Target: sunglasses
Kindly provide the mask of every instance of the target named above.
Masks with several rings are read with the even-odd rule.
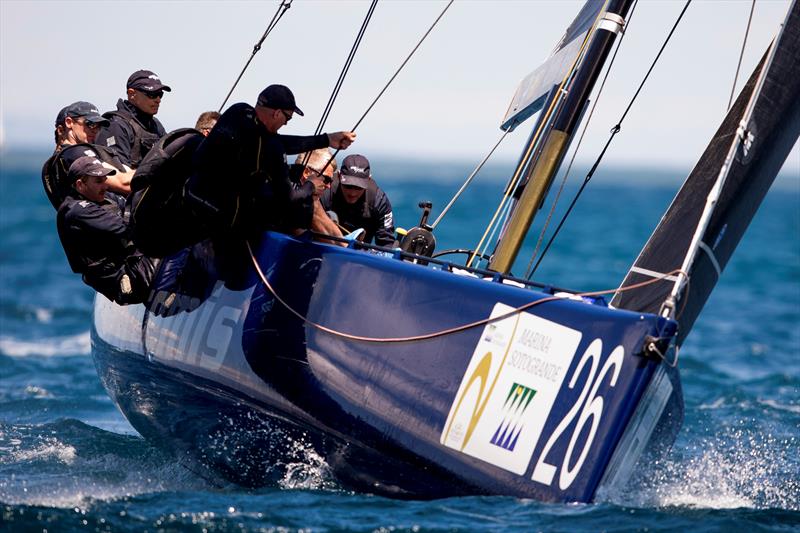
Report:
[[[280,110],[279,110],[284,116],[286,120],[287,123],[291,120],[293,115],[288,112],[288,111],[282,109]]]
[[[146,96],[151,99],[154,99],[163,97],[164,93],[164,91],[147,91],[141,90],[138,92],[140,92]]]
[[[312,173],[321,178],[324,184],[330,184],[338,175],[338,171],[334,171],[331,176],[326,175],[317,170],[310,167],[306,167],[307,170]]]
[[[75,120],[75,124],[76,123],[87,129],[91,130],[95,130],[100,128],[102,126],[98,123],[92,123],[88,122],[84,119],[82,120]]]

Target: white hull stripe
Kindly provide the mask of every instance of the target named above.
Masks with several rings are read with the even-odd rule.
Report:
[[[719,264],[712,249],[710,248],[701,240],[699,243],[699,247],[704,251],[705,251],[709,258],[717,274],[718,279],[721,275],[721,269]]]
[[[674,282],[678,280],[677,276],[673,275],[666,275],[662,273],[639,267],[633,265],[629,271],[655,278],[659,278],[670,281]]]

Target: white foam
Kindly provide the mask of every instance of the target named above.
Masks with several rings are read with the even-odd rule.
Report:
[[[291,442],[290,455],[296,458],[296,461],[285,464],[285,474],[278,484],[285,489],[304,489],[309,490],[332,489],[336,486],[329,467],[322,456],[318,454],[310,444],[298,440]]]
[[[69,336],[47,338],[33,341],[18,339],[6,336],[0,336],[0,352],[10,357],[45,356],[49,357],[56,356],[79,355],[89,354],[91,347],[90,333],[88,331]]]
[[[696,448],[681,451],[689,457],[665,460],[639,472],[639,480],[620,493],[607,498],[616,503],[646,507],[675,506],[714,509],[752,508],[758,509],[777,508],[800,510],[800,480],[796,475],[796,463],[792,456],[798,444],[795,438],[778,438],[758,433],[749,434],[738,430],[731,430],[699,444]]]
[[[54,438],[46,440],[41,444],[30,449],[20,449],[13,452],[3,462],[49,461],[54,460],[63,464],[70,465],[74,463],[77,454],[75,448],[70,445],[66,445]]]
[[[785,411],[793,413],[800,414],[800,405],[796,405],[782,404],[774,400],[770,399],[763,400],[759,400],[759,403],[766,405],[770,407],[778,410]]]
[[[95,502],[115,500],[121,498],[164,491],[203,490],[209,488],[208,483],[194,475],[178,463],[156,455],[143,459],[127,459],[114,454],[106,454],[89,458],[81,457],[73,446],[64,444],[53,438],[31,449],[25,450],[17,449],[3,459],[4,462],[47,461],[63,464],[60,469],[49,466],[50,473],[45,476],[12,476],[0,480],[0,502],[16,505],[20,504],[64,508],[74,508],[76,513],[85,514]]]

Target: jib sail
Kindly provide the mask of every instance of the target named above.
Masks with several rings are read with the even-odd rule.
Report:
[[[656,283],[637,289],[617,293],[611,303],[618,307],[640,312],[660,313],[676,318],[680,325],[678,340],[679,345],[690,330],[733,252],[800,134],[800,4],[795,0],[777,37],[753,73],[708,146],[623,281],[624,287],[680,270],[688,274],[689,284],[681,272]]]

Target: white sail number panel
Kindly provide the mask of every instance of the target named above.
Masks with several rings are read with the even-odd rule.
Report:
[[[475,349],[450,410],[440,441],[444,445],[520,475],[524,474],[561,386],[569,369],[582,336],[581,332],[522,311],[498,322],[487,324]],[[512,311],[513,307],[499,303],[494,306],[490,317],[496,317]]]

